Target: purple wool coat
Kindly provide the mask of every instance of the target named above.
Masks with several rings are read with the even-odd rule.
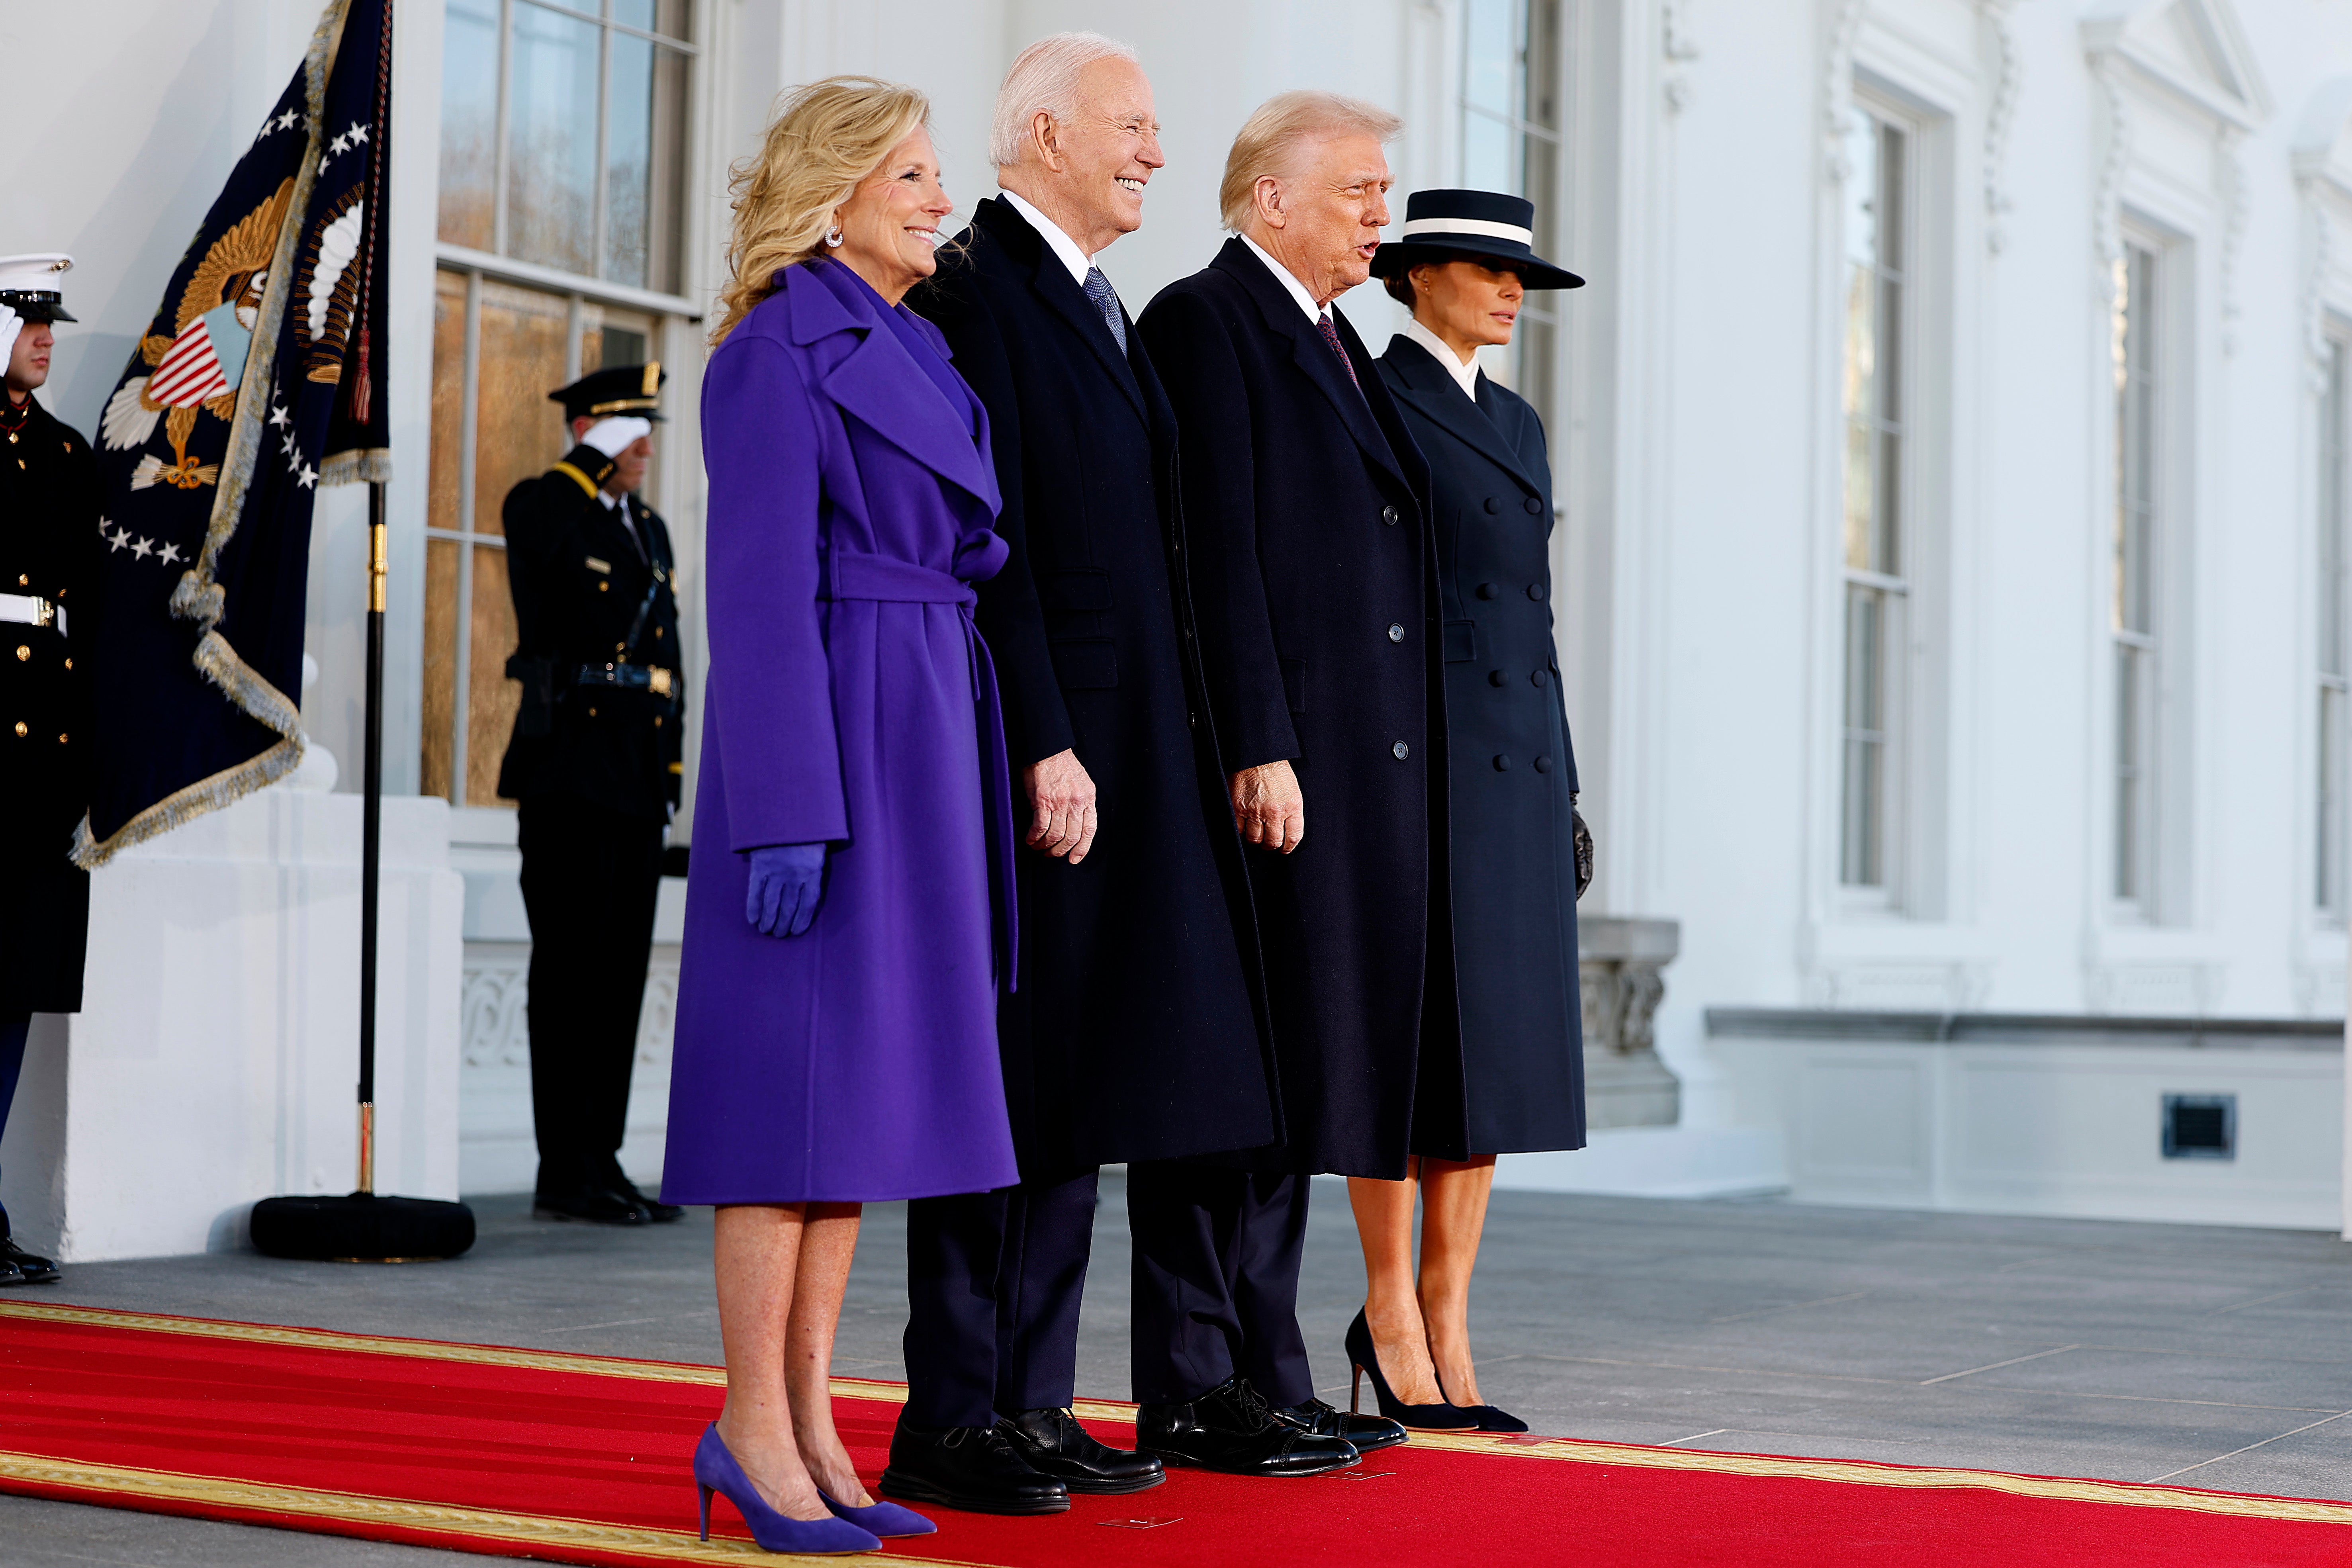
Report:
[[[954,372],[938,330],[902,309],[893,310],[845,267],[823,259],[793,266],[712,355],[704,378],[701,428],[709,485],[706,594],[710,655],[676,1026],[663,1198],[679,1204],[878,1201],[990,1190],[1016,1181],[994,1026],[996,977],[1012,970],[1009,784],[989,656],[972,624],[973,582],[992,575],[1005,560],[984,410]],[[830,844],[823,905],[804,935],[762,936],[745,921],[749,849],[819,841]]]

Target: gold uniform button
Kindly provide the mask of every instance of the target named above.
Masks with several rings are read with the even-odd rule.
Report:
[[[58,737],[59,744],[65,744],[68,743],[68,736],[65,733],[61,732]]]
[[[30,650],[28,646],[21,645],[16,649],[16,657],[21,661],[28,660],[30,657]]]
[[[656,715],[653,721],[654,727],[658,728],[662,727],[663,721],[662,716]]]
[[[28,735],[28,728],[26,722],[20,721],[15,723],[14,730],[16,735],[21,738]]]
[[[68,670],[72,670],[73,665],[70,656],[64,660],[64,668]]]
[[[20,574],[18,581],[19,586],[26,586],[29,584],[29,577],[26,574]]]
[[[597,585],[599,593],[609,592],[609,582],[600,581]]]
[[[592,718],[597,717],[597,710],[593,706],[588,709],[588,715]],[[22,727],[20,724],[18,731],[22,732]]]
[[[654,637],[657,639],[661,638],[664,635],[664,629],[659,626],[656,626],[653,630]]]

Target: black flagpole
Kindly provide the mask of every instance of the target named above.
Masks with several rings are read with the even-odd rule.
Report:
[[[388,547],[384,481],[369,483],[369,603],[366,619],[366,674],[362,837],[358,1105],[359,1110],[359,1158],[357,1193],[372,1196],[374,1191],[374,1100],[381,857],[385,593]]]

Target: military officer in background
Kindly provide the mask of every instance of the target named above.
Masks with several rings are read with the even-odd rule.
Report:
[[[58,420],[31,395],[47,380],[56,322],[76,320],[64,308],[58,277],[73,264],[63,254],[0,257],[0,365],[5,365],[5,395],[0,396],[0,1130],[4,1130],[19,1078],[33,1012],[73,1013],[81,1004],[89,878],[68,859],[75,828],[87,808],[86,780],[74,737],[86,730],[88,651],[94,635],[100,545],[98,479],[91,451],[81,436]],[[17,1247],[0,1210],[0,1287],[56,1280],[57,1266]]]
[[[680,799],[684,709],[671,543],[664,521],[635,494],[650,463],[662,369],[651,364],[604,367],[549,395],[562,405],[574,446],[552,468],[511,490],[502,510],[520,647],[506,666],[523,695],[499,783],[499,795],[519,801],[521,886],[532,935],[528,1014],[538,1168],[535,1215],[625,1226],[678,1219],[683,1211],[639,1193],[619,1166],[636,1032],[648,963],[667,825]]]

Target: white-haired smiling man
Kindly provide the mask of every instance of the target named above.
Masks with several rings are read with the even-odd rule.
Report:
[[[1093,34],[1042,38],[1021,54],[1002,86],[992,140],[1000,188],[907,302],[941,328],[963,377],[986,405],[1003,508],[994,526],[1011,550],[1005,568],[979,588],[978,617],[998,670],[1014,786],[1031,813],[1020,867],[1019,976],[997,1019],[1022,1183],[992,1193],[918,1200],[908,1205],[908,1393],[880,1487],[903,1500],[999,1513],[1066,1509],[1070,1493],[1135,1492],[1165,1479],[1159,1458],[1102,1445],[1072,1416],[1077,1325],[1101,1164],[1174,1160],[1271,1143],[1278,1134],[1262,1049],[1228,889],[1241,882],[1239,841],[1220,806],[1222,775],[1171,572],[1176,423],[1156,372],[1100,261],[1105,249],[1141,223],[1150,183],[1163,163],[1150,83],[1130,50]],[[1259,1422],[1227,1468],[1348,1462],[1352,1448]]]
[[[1355,1419],[1318,1401],[1294,1308],[1312,1173],[1402,1179],[1412,1154],[1460,1152],[1465,1132],[1447,892],[1443,616],[1428,518],[1429,472],[1369,353],[1333,302],[1367,279],[1389,215],[1385,144],[1402,127],[1386,110],[1334,94],[1299,90],[1261,105],[1234,138],[1220,191],[1228,241],[1208,268],[1161,290],[1139,321],[1182,428],[1181,478],[1190,592],[1233,817],[1246,842],[1283,1121],[1281,1140],[1217,1172],[1176,1163],[1131,1164],[1128,1187],[1139,1282],[1134,1305],[1139,1446],[1167,1456],[1249,1405],[1365,1447],[1404,1438],[1394,1424]]]

